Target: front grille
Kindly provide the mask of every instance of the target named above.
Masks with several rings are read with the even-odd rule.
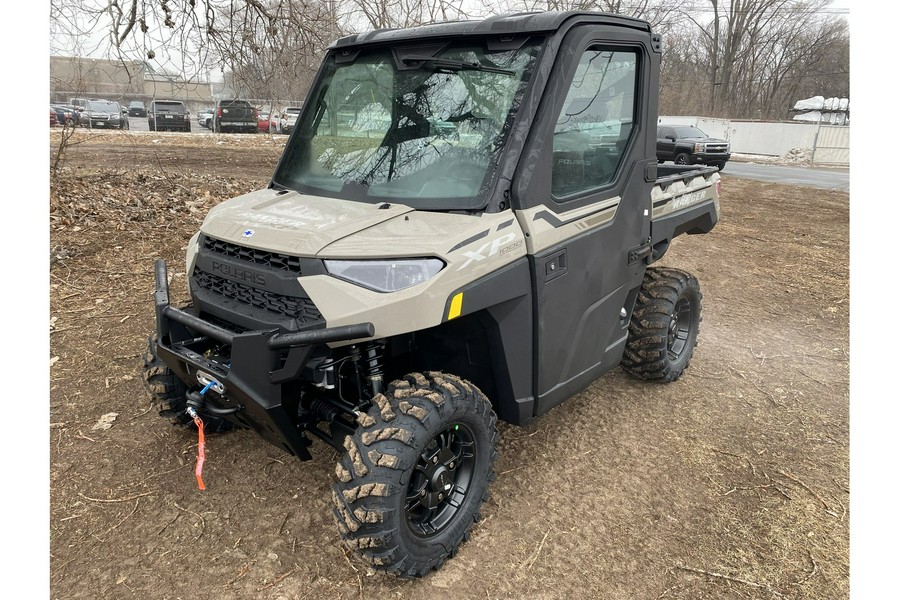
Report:
[[[310,299],[283,295],[255,288],[208,273],[197,270],[193,278],[194,282],[198,287],[251,306],[295,319],[301,323],[310,323],[323,320],[322,315]]]
[[[706,153],[724,153],[728,151],[728,145],[706,145]]]
[[[274,269],[288,271],[301,276],[301,269],[300,258],[283,254],[250,248],[219,240],[206,236],[203,243],[206,250],[228,257],[235,258],[258,265],[268,266]]]

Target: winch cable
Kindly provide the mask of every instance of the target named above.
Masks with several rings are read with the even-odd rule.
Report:
[[[192,417],[198,429],[198,455],[195,470],[195,474],[199,490],[205,490],[206,488],[202,478],[202,471],[205,460],[205,447],[204,424],[202,419],[194,407],[189,405],[187,408],[188,415]],[[208,391],[214,382],[209,382],[199,393],[201,397]]]

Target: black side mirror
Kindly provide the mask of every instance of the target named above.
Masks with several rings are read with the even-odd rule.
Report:
[[[664,138],[670,140],[674,142],[676,139],[677,138],[673,135],[668,135]]]

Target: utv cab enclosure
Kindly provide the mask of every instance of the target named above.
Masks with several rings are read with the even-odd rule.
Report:
[[[187,426],[202,419],[207,429],[246,427],[291,455],[308,460],[315,438],[342,451],[333,488],[334,513],[341,535],[370,565],[405,577],[425,575],[453,556],[477,519],[493,472],[498,437],[496,418],[520,425],[535,419],[619,365],[638,378],[665,382],[679,378],[689,363],[700,328],[700,291],[696,279],[683,271],[651,267],[678,234],[708,233],[717,222],[719,176],[716,168],[657,165],[656,134],[660,40],[644,21],[601,13],[551,12],[509,15],[400,30],[381,30],[342,38],[330,47],[268,187],[227,201],[213,208],[187,247],[190,305],[177,307],[170,303],[166,263],[156,261],[156,332],[145,360],[144,380],[165,415]]]

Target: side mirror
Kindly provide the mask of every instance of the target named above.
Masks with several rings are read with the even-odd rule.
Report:
[[[675,140],[676,142],[676,137],[673,135],[668,135],[664,138],[674,142]]]

